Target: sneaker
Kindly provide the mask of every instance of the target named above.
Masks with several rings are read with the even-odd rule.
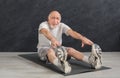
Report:
[[[55,50],[57,56],[60,61],[68,60],[67,59],[67,52],[65,47],[61,46],[59,48],[58,46]]]
[[[70,73],[72,69],[70,65],[67,61],[62,61],[58,60],[58,65],[57,66],[60,70],[66,74],[69,74]]]
[[[101,60],[102,56],[102,52],[100,46],[96,44],[93,44],[92,47],[92,51],[89,57],[89,61],[93,68],[98,69],[100,69],[102,66],[102,61]]]
[[[67,52],[65,47],[61,46],[59,48],[58,46],[55,50],[57,56],[59,60],[60,66],[57,67],[66,74],[70,73],[72,69],[69,63],[68,62],[67,60],[66,62],[67,58]]]
[[[63,67],[63,71],[65,74],[69,74],[70,73],[72,69],[70,65],[67,61],[62,61],[61,63]]]

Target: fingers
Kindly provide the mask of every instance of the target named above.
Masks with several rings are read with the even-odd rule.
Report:
[[[82,43],[81,47],[84,47],[84,43]]]
[[[86,38],[82,41],[82,43],[81,47],[84,47],[86,45],[84,44],[89,45],[90,45],[90,46],[94,44],[92,41]]]
[[[56,48],[56,45],[55,44],[51,44],[52,49],[53,48]]]
[[[56,48],[56,47],[60,46],[60,44],[57,40],[56,42],[51,43],[52,48]]]
[[[93,45],[94,44],[90,39],[89,41],[89,45]]]

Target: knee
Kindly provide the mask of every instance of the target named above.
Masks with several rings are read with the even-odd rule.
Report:
[[[52,64],[53,62],[53,61],[56,57],[55,53],[53,49],[48,49],[47,55],[48,59]]]
[[[67,49],[68,55],[70,55],[74,54],[74,49],[73,48],[69,48]]]
[[[55,54],[54,50],[50,48],[51,49],[48,49],[47,55],[49,56],[53,56]]]

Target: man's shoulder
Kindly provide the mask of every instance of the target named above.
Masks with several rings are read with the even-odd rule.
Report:
[[[40,26],[41,27],[48,27],[48,23],[49,22],[45,21],[41,23]]]
[[[62,22],[61,21],[60,26],[65,27],[67,26],[68,28],[68,25]]]
[[[66,24],[62,22],[61,21],[59,25],[62,26],[66,26]]]
[[[44,21],[39,24],[48,24],[48,22],[46,21]]]
[[[66,23],[60,22],[61,26],[62,25]]]
[[[39,30],[43,28],[49,29],[49,27],[47,21],[43,21],[45,22],[40,23],[39,28]]]

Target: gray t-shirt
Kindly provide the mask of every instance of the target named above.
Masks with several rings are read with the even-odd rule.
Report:
[[[39,25],[38,33],[38,43],[37,48],[46,47],[50,47],[51,43],[51,41],[49,40],[41,33],[39,31],[43,28],[47,29],[62,45],[62,35],[64,32],[67,36],[70,35],[66,32],[70,29],[71,29],[69,26],[63,23],[59,23],[59,25],[58,25],[53,29],[51,29],[47,21],[43,22]]]

